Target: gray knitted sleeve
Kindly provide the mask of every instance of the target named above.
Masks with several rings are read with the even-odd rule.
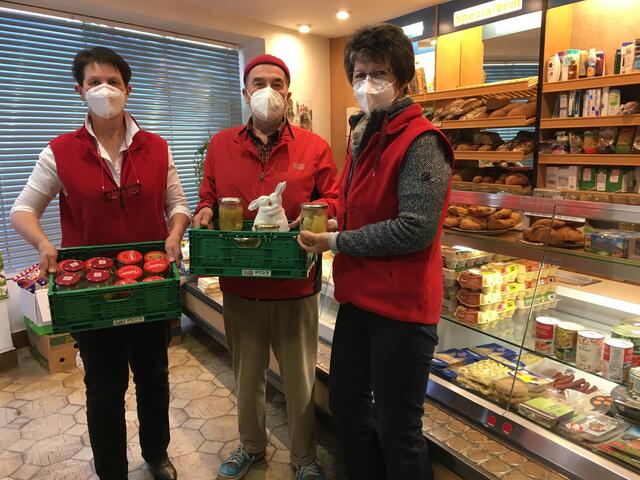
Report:
[[[352,256],[387,256],[408,254],[423,250],[431,244],[438,230],[440,218],[451,173],[450,163],[446,157],[446,153],[435,133],[425,133],[413,141],[406,153],[405,160],[400,172],[398,189],[399,213],[397,218],[367,225],[359,229],[341,232],[337,238],[337,247],[340,252]]]

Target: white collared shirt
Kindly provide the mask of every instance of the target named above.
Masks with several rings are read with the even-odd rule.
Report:
[[[48,144],[42,151],[26,185],[16,200],[11,210],[11,215],[15,212],[24,211],[32,213],[40,218],[53,198],[60,192],[67,193],[58,175],[54,154],[51,148]],[[168,157],[167,189],[165,193],[165,215],[169,221],[176,214],[181,213],[190,218],[191,213],[178,176],[176,166],[169,148]],[[115,159],[111,158],[105,148],[100,144],[93,131],[88,114],[85,119],[85,126],[88,132],[95,140],[99,153],[107,165],[117,185],[120,186],[121,171],[124,153],[131,144],[135,135],[140,129],[130,115],[125,112],[126,130],[126,136]]]

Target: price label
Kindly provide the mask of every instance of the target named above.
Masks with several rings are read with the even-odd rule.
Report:
[[[265,270],[245,269],[247,270],[242,270],[242,276],[245,277],[271,277],[271,270]]]
[[[144,322],[145,318],[144,316],[141,316],[137,317],[133,317],[122,319],[113,320],[112,324],[115,326],[129,325],[130,324],[140,323]]]

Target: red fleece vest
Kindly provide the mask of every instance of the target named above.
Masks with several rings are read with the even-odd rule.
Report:
[[[365,310],[396,320],[416,323],[435,324],[440,319],[443,292],[440,236],[450,192],[449,184],[437,234],[427,249],[412,254],[383,257],[354,257],[339,253],[334,259],[333,274],[335,285],[335,298],[341,303],[350,303]],[[398,183],[400,170],[408,147],[421,134],[431,131],[438,133],[444,141],[449,159],[453,159],[453,151],[446,137],[425,118],[419,105],[413,105],[388,124],[386,128],[386,135],[380,132],[375,133],[359,157],[349,186],[348,179],[353,157],[349,151],[341,182],[339,218],[340,230],[354,230],[373,223],[398,218]]]
[[[108,167],[98,152],[94,139],[83,126],[79,130],[62,135],[49,142],[55,157],[58,175],[66,193],[60,193],[60,213],[63,247],[165,240],[168,234],[164,208],[165,193],[167,188],[168,150],[166,141],[157,135],[141,130],[134,137],[128,152],[124,152],[121,174],[121,186],[135,185],[136,181],[132,161],[142,186],[138,195],[123,194],[123,205],[119,199],[112,200],[105,198],[102,192],[102,174],[106,191],[118,188]]]

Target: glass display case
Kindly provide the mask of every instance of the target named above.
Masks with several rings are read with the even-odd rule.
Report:
[[[446,227],[442,239],[444,292],[442,317],[439,327],[439,340],[426,396],[515,447],[519,447],[563,470],[568,476],[581,479],[617,479],[640,478],[640,322],[640,207],[537,197],[456,191],[452,195],[449,217],[471,218],[481,224],[493,222],[492,229]],[[325,254],[325,275],[320,307],[320,338],[330,346],[337,309],[330,272],[331,257]],[[511,219],[500,229],[497,220]]]

